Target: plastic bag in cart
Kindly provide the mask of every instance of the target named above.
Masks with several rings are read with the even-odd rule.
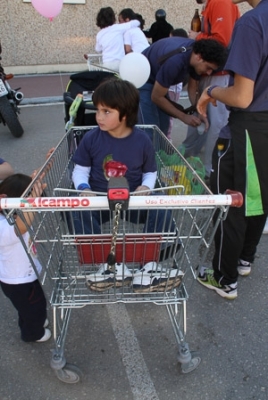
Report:
[[[202,194],[203,190],[203,187],[198,180],[194,178],[192,171],[188,169],[183,160],[177,153],[172,154],[168,154],[163,150],[159,150],[157,157],[158,166],[160,167],[160,178],[162,183],[166,186],[171,186],[180,185],[184,186],[184,195],[193,194]],[[203,180],[205,176],[205,168],[200,158],[198,157],[190,157],[186,159],[187,161],[199,176]],[[176,188],[167,190],[168,195],[175,195],[179,193]]]

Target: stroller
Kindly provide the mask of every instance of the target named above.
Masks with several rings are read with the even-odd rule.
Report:
[[[93,104],[91,96],[93,92],[102,81],[115,76],[115,74],[111,72],[101,71],[85,71],[83,72],[70,75],[70,80],[64,93],[63,96],[65,108],[65,114],[66,132],[73,126],[84,126],[97,125],[95,117],[95,113],[96,109]]]

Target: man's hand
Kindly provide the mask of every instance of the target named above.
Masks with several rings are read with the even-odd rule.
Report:
[[[160,108],[169,115],[174,117],[175,118],[179,119],[186,124],[191,126],[196,127],[200,125],[202,121],[201,120],[196,114],[189,114],[191,115],[186,114],[173,105],[166,97],[167,89],[163,87],[157,82],[156,81],[152,92],[152,101]]]
[[[188,37],[191,39],[195,40],[197,36],[198,36],[200,32],[196,32],[192,30],[191,29],[188,33]]]
[[[201,120],[196,114],[192,114],[190,115],[184,114],[182,118],[181,119],[184,123],[190,126],[196,127],[200,125],[202,121]]]
[[[39,177],[38,174],[38,170],[35,170],[31,175],[32,180],[33,180],[38,176],[38,178],[33,185],[31,193],[31,197],[41,197],[42,194],[44,190],[47,186],[47,184],[43,182],[43,180],[45,176],[45,172],[43,172]]]
[[[207,118],[207,107],[209,103],[212,103],[213,106],[217,106],[217,101],[209,96],[207,93],[208,86],[203,92],[200,97],[197,103],[197,110],[200,115],[206,118]]]

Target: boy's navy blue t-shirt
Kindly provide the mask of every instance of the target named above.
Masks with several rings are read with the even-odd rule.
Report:
[[[147,133],[136,127],[134,127],[130,135],[124,138],[115,138],[105,131],[100,130],[99,126],[87,132],[78,147],[73,157],[74,163],[82,166],[91,168],[89,182],[92,191],[107,192],[108,180],[105,171],[105,164],[111,160],[127,165],[127,171],[125,176],[128,181],[130,188],[130,192],[135,191],[136,188],[142,184],[142,173],[154,172],[157,170],[155,158],[155,154],[152,142]]]

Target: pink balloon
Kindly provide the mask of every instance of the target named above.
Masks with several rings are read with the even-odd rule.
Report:
[[[32,0],[32,4],[33,6],[36,10],[38,12],[43,16],[50,19],[51,20],[59,14],[60,14],[63,4],[63,0]]]

